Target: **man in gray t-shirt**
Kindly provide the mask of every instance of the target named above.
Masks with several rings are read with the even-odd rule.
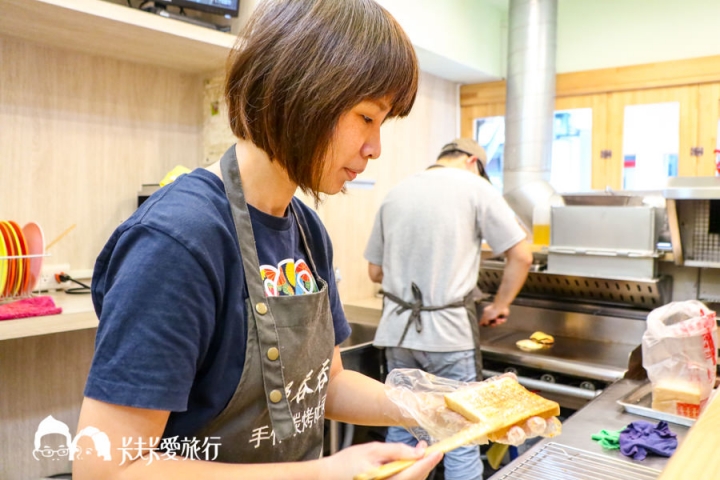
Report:
[[[389,371],[395,368],[418,368],[437,375],[462,381],[476,381],[479,370],[478,322],[472,295],[478,280],[482,239],[484,238],[495,254],[504,253],[507,260],[501,284],[492,303],[483,310],[479,325],[497,325],[503,323],[509,314],[509,306],[525,282],[532,257],[525,233],[516,221],[514,213],[497,190],[490,184],[485,173],[486,157],[484,150],[471,139],[457,139],[442,148],[436,164],[404,180],[391,190],[380,207],[365,253],[371,280],[383,284],[384,309],[373,344],[385,348]],[[468,480],[483,477],[478,447],[464,447],[448,454],[445,459],[445,477],[449,480]],[[414,438],[402,428],[389,428],[387,440],[414,444]]]

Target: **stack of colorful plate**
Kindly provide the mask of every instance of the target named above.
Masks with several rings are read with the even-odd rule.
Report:
[[[42,230],[38,224],[31,222],[21,228],[15,221],[0,221],[0,299],[5,299],[29,295],[34,288],[40,276],[42,261],[45,251],[44,238]]]

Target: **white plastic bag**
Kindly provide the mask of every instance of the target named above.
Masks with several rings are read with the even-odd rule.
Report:
[[[653,408],[670,413],[696,418],[704,406],[714,386],[716,374],[718,340],[715,313],[697,299],[670,303],[654,310],[648,314],[646,328],[642,341],[643,365],[653,386]]]

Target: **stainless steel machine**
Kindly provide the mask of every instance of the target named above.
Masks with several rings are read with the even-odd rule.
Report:
[[[534,254],[534,265],[522,290],[512,306],[509,321],[502,326],[480,330],[485,377],[508,371],[516,372],[523,385],[557,401],[569,412],[580,409],[610,384],[627,375],[642,375],[640,346],[647,314],[653,309],[671,301],[698,299],[711,305],[720,298],[720,209],[720,178],[673,178],[664,191],[609,193],[564,196],[565,205],[552,207],[550,244]],[[497,258],[482,261],[478,286],[489,296],[496,292],[501,280],[504,263]],[[550,348],[529,352],[521,351],[515,343],[539,330],[554,336],[555,344]]]

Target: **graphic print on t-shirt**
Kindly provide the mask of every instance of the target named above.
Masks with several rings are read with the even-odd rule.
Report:
[[[301,295],[309,293],[317,293],[319,290],[309,267],[303,259],[294,260],[290,258],[281,261],[277,267],[270,265],[261,265],[260,270],[266,296],[293,295]]]

